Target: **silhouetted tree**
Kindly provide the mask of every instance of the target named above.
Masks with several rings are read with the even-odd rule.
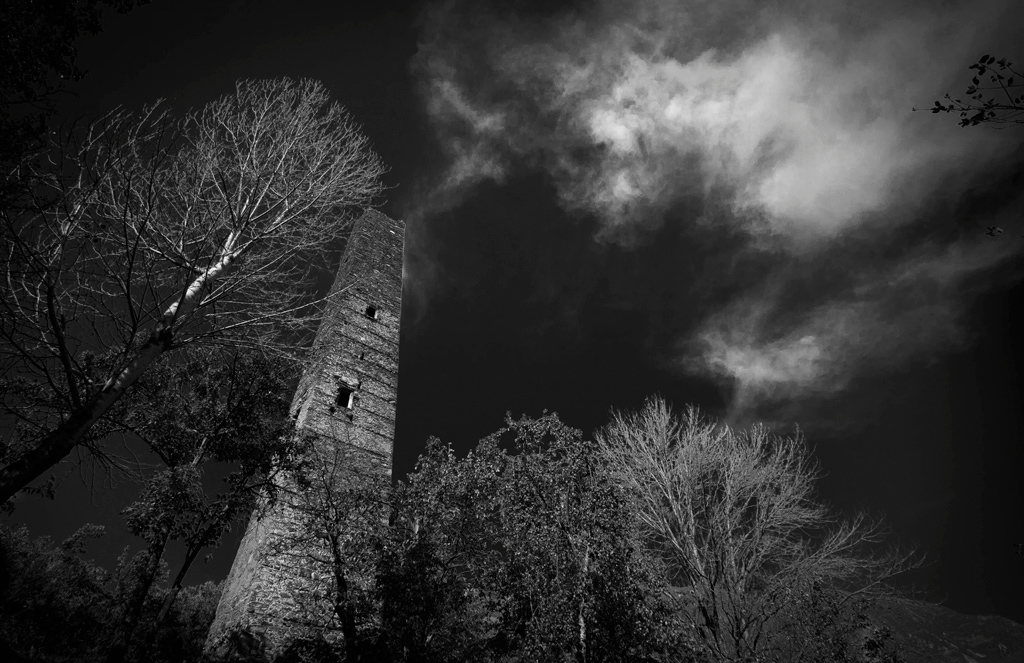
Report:
[[[102,660],[110,631],[117,621],[119,594],[132,586],[132,576],[138,568],[126,557],[119,569],[112,573],[84,558],[86,543],[102,536],[102,526],[86,525],[62,543],[55,545],[46,537],[32,539],[26,530],[0,526],[0,650],[5,662],[35,661],[48,663],[94,661]],[[154,618],[168,589],[161,589],[150,596],[145,612],[146,618],[140,626],[157,644],[149,655],[136,657],[138,661],[177,663],[200,660],[203,643],[213,617],[220,591],[219,584],[205,584],[182,588],[172,610],[162,624],[154,624]]]
[[[59,93],[66,90],[66,82],[79,80],[86,74],[77,64],[76,43],[81,36],[100,32],[103,7],[110,7],[124,13],[149,0],[33,0],[29,1],[4,1],[0,6],[0,93],[0,207],[10,203],[7,198],[9,179],[25,159],[40,147],[47,129],[47,120],[54,112],[54,100]]]
[[[102,635],[108,627],[114,602],[106,587],[111,579],[109,572],[82,558],[86,543],[102,534],[102,527],[87,525],[55,547],[47,537],[31,538],[27,530],[0,526],[0,638],[14,659],[59,662],[94,661],[102,650]]]
[[[929,109],[933,114],[959,112],[961,127],[976,126],[980,124],[1024,124],[1024,93],[1018,94],[1024,86],[1024,77],[1013,69],[1013,64],[1004,58],[998,60],[993,56],[984,54],[977,63],[968,66],[974,72],[971,83],[964,92],[967,102],[946,93],[943,101],[935,101],[933,107]]]

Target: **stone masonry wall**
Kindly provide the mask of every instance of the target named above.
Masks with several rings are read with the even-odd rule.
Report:
[[[326,313],[313,345],[310,360],[294,396],[291,408],[299,429],[316,435],[316,444],[337,453],[361,471],[379,472],[390,476],[396,413],[404,224],[375,211],[368,211],[354,223],[330,297]],[[265,641],[268,655],[276,655],[293,637],[312,635],[298,617],[302,604],[323,587],[317,572],[294,562],[302,555],[283,553],[280,542],[295,533],[300,524],[284,498],[260,519],[255,513],[242,540],[224,588],[206,644],[207,653],[225,655],[230,633],[246,631]]]

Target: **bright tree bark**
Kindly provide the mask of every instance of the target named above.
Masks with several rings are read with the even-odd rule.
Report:
[[[58,463],[73,451],[88,431],[163,353],[171,349],[174,343],[174,323],[180,318],[192,313],[198,305],[203,288],[229,270],[236,257],[226,245],[222,260],[190,284],[179,301],[170,306],[148,340],[140,349],[134,360],[98,392],[74,411],[68,419],[30,451],[0,470],[0,503],[5,502],[36,478]]]

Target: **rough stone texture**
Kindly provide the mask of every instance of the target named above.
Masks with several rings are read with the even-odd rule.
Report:
[[[309,364],[296,391],[291,407],[299,429],[316,434],[316,444],[339,450],[353,467],[390,475],[396,415],[404,224],[375,211],[366,212],[353,226],[331,294],[328,308],[312,348]],[[302,600],[321,592],[326,582],[309,565],[295,564],[302,554],[282,552],[281,540],[289,540],[299,526],[295,513],[284,499],[260,519],[253,515],[232,565],[206,645],[207,652],[215,655],[226,646],[230,633],[244,631],[264,640],[269,656],[277,653],[294,637],[311,635],[298,617]],[[342,390],[352,397],[338,398]]]

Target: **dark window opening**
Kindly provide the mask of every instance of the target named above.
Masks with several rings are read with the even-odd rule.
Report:
[[[365,310],[364,314],[367,318],[375,320],[377,319],[378,315],[377,309],[373,305],[368,305]]]
[[[351,408],[353,404],[354,394],[354,390],[346,385],[339,385],[336,401],[336,404],[341,407],[347,408]]]

